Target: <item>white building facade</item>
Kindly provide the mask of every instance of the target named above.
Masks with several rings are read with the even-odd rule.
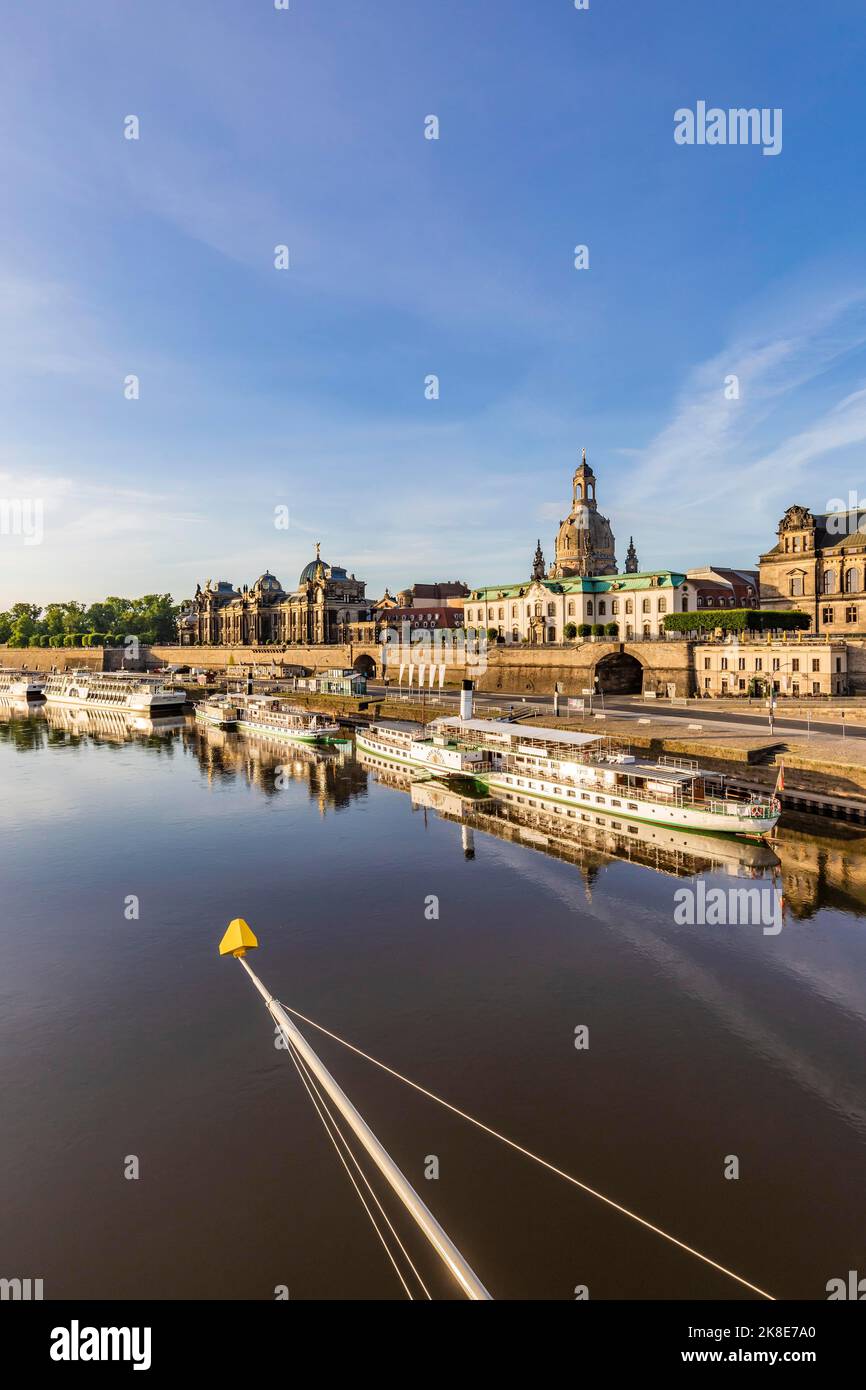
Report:
[[[684,574],[666,570],[588,577],[532,579],[521,584],[491,585],[472,590],[465,602],[465,627],[470,630],[495,631],[497,636],[512,642],[551,643],[566,641],[566,628],[600,627],[624,640],[664,637],[664,620],[667,615],[689,610],[690,585]]]

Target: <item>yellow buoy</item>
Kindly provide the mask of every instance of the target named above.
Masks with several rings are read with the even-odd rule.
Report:
[[[230,954],[235,957],[242,957],[248,949],[255,949],[258,945],[258,940],[244,919],[237,918],[231,921],[219,945],[219,951],[220,955]]]

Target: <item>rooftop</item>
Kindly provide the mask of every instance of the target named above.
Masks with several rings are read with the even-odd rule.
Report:
[[[573,731],[555,729],[545,726],[528,726],[503,720],[461,719],[457,716],[443,716],[433,721],[434,725],[456,727],[464,731],[483,734],[507,734],[523,742],[542,741],[575,747],[601,742],[600,737]]]
[[[598,593],[619,592],[654,587],[662,589],[677,587],[686,581],[686,575],[682,572],[667,570],[657,570],[590,577],[578,576],[538,580],[527,579],[518,583],[481,586],[474,589],[470,595],[470,600],[483,601],[491,599],[522,597],[532,585],[539,585],[553,593]],[[655,586],[647,582],[654,579]]]

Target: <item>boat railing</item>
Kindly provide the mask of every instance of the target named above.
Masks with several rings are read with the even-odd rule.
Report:
[[[658,757],[657,761],[657,765],[663,767],[692,772],[698,772],[700,769],[696,759],[684,757],[679,757],[672,755],[663,755]]]
[[[367,735],[387,743],[404,746],[409,743],[427,741],[427,737],[422,730],[393,729],[379,725],[372,725],[366,731]]]
[[[632,802],[641,804],[682,806],[686,805],[724,815],[737,815],[754,806],[769,806],[770,798],[754,794],[748,799],[727,793],[723,796],[695,796],[693,785],[672,784],[669,797],[657,792],[650,794],[644,789],[584,782],[558,773],[555,778],[556,783],[589,796],[597,794],[620,799],[624,803]],[[527,781],[545,779],[545,773],[532,774],[521,768],[512,768],[507,769],[514,775]],[[524,789],[530,792],[534,789],[528,786]],[[518,791],[524,788],[516,787]]]

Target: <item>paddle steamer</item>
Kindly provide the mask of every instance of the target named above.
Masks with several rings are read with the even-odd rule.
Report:
[[[470,777],[483,789],[497,793],[528,797],[584,813],[609,816],[699,833],[760,838],[776,828],[781,808],[777,796],[732,794],[717,775],[701,769],[695,760],[669,757],[647,762],[612,746],[607,738],[555,728],[473,718],[471,692],[463,691],[460,716],[445,716],[432,722],[430,735],[421,730],[403,730],[377,724],[356,734],[357,746],[383,765],[400,764],[440,777]]]

